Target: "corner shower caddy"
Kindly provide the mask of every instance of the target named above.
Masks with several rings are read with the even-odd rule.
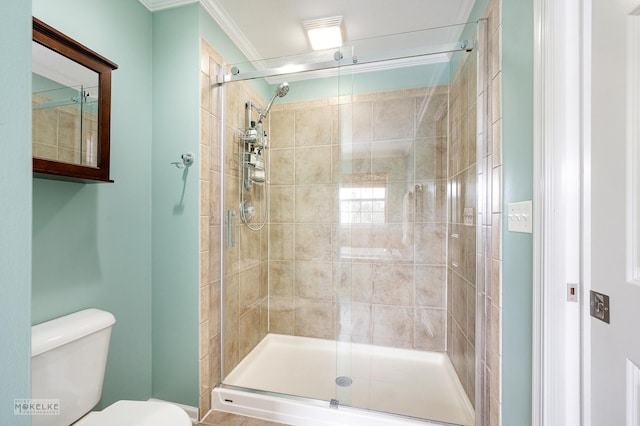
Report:
[[[255,216],[256,210],[251,201],[246,198],[248,192],[252,190],[254,183],[262,185],[267,191],[266,178],[266,161],[265,157],[268,140],[261,121],[257,123],[251,119],[251,109],[256,107],[249,101],[245,105],[246,110],[245,115],[246,129],[241,138],[240,159],[242,178],[241,190],[240,218],[251,230],[260,230],[264,225],[264,223],[257,228],[250,228],[249,223]],[[265,211],[265,223],[266,221],[266,209]]]

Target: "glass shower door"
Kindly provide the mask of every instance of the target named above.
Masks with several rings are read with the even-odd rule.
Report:
[[[473,41],[420,43],[432,31],[438,41],[454,31],[461,38],[475,23],[427,31],[415,40],[407,34],[396,36],[404,47],[385,56],[369,56],[371,43],[395,44],[383,38],[309,56],[273,59],[261,65],[237,64],[231,67],[226,84],[225,185],[225,249],[223,301],[222,383],[256,392],[318,400],[330,405],[391,413],[466,425],[472,423],[475,382],[475,197],[475,81]],[[245,181],[255,170],[245,169],[255,147],[246,144],[252,129],[266,138],[261,155],[266,156],[265,181]],[[446,417],[452,410],[448,392],[468,400],[459,417]],[[243,224],[240,213],[245,199],[252,202],[257,222]],[[278,96],[278,87],[287,82],[290,88],[285,97]],[[277,347],[284,349],[268,361],[263,356]],[[270,103],[260,131],[257,121]],[[250,229],[263,221],[265,212],[269,213],[261,230]]]
[[[223,383],[230,386],[293,397],[309,398],[328,402],[335,399],[334,305],[335,301],[332,247],[335,219],[333,196],[335,191],[333,162],[336,127],[335,107],[339,92],[334,74],[321,75],[324,68],[335,67],[334,51],[315,53],[309,58],[276,58],[260,64],[266,71],[248,63],[230,65],[231,75],[227,86],[226,171],[225,208],[227,212],[223,329]],[[248,142],[249,136],[263,131],[266,142],[261,144],[266,182],[245,182],[255,171],[254,153],[257,145]],[[242,219],[243,201],[251,201],[256,218],[247,224]],[[263,202],[269,207],[265,226],[259,231],[252,230],[263,221]],[[290,90],[281,98],[277,89],[286,83]],[[254,106],[250,115],[246,106],[249,100]],[[290,66],[297,61],[301,61],[300,66]],[[262,131],[258,129],[263,114]]]
[[[336,147],[336,198],[337,212],[335,253],[336,259],[336,404],[459,424],[472,424],[475,398],[475,213],[476,62],[473,47],[474,23],[430,31],[470,36],[449,47],[437,49],[410,43],[408,35],[398,35],[405,49],[367,62],[368,39],[360,46],[352,46],[349,54],[366,65],[340,67],[339,141]],[[378,43],[393,44],[393,40],[374,40]]]

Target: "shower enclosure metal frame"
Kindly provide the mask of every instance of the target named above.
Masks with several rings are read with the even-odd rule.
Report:
[[[478,108],[478,145],[477,154],[479,175],[484,173],[484,177],[479,176],[478,185],[478,198],[477,247],[484,245],[482,227],[485,220],[491,220],[490,203],[487,187],[487,164],[482,165],[489,145],[487,141],[487,115],[482,116],[487,110],[488,97],[486,91],[486,72],[487,60],[486,49],[481,48],[478,63],[478,92],[483,92],[478,101],[484,104]],[[486,298],[490,267],[477,267],[478,287],[476,304],[477,308],[476,333],[477,338],[476,355],[476,398],[475,405],[477,424],[484,424],[488,401],[487,388],[484,371],[487,367],[486,362],[486,313],[487,305]],[[354,65],[380,62],[376,60],[359,60],[353,53],[345,59],[344,52],[336,52],[333,61],[324,61],[299,65],[292,70],[292,66],[284,66],[241,73],[234,69],[231,74],[219,75],[211,84],[219,84],[222,89],[222,117],[224,123],[226,118],[226,84],[231,82],[278,76],[285,76],[292,73],[308,72],[337,69]],[[447,47],[439,53],[469,52],[477,46],[482,46],[486,41],[486,20],[479,20],[477,33],[479,40],[475,43],[464,41]],[[225,371],[224,332],[225,311],[224,303],[221,303],[221,322],[223,326],[221,332],[221,381],[229,373]],[[225,247],[236,242],[228,238],[226,242],[223,231],[221,238],[221,276],[222,294],[224,294],[225,278]],[[227,215],[225,203],[221,203],[221,217],[229,219],[223,229],[230,230],[233,217]],[[266,116],[277,94],[277,91],[265,110],[264,117],[261,110],[257,108],[261,121]],[[220,164],[225,164],[226,153],[224,142],[221,151]],[[226,140],[226,125],[221,128],[222,141]],[[250,123],[250,112],[253,107],[249,101],[246,106]],[[225,171],[221,175],[221,185],[225,188]],[[245,175],[240,186],[249,189],[245,185]],[[305,398],[287,396],[296,400],[305,400]],[[268,176],[265,174],[265,187],[268,186]],[[422,54],[414,57],[426,56]],[[399,57],[405,58],[414,56]],[[268,213],[268,206],[265,215]]]

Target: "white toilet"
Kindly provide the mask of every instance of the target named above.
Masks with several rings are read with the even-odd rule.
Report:
[[[59,400],[59,415],[32,415],[32,426],[114,426],[191,426],[191,422],[185,411],[177,406],[166,402],[154,401],[119,401],[99,412],[89,412],[100,401],[112,325],[116,322],[114,316],[110,313],[96,309],[88,309],[33,326],[32,331],[32,399]]]

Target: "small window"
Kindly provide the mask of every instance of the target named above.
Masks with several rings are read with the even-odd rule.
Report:
[[[345,178],[339,191],[340,215],[340,224],[380,224],[386,222],[386,199],[387,195],[386,180],[386,175],[382,174],[352,174]]]

